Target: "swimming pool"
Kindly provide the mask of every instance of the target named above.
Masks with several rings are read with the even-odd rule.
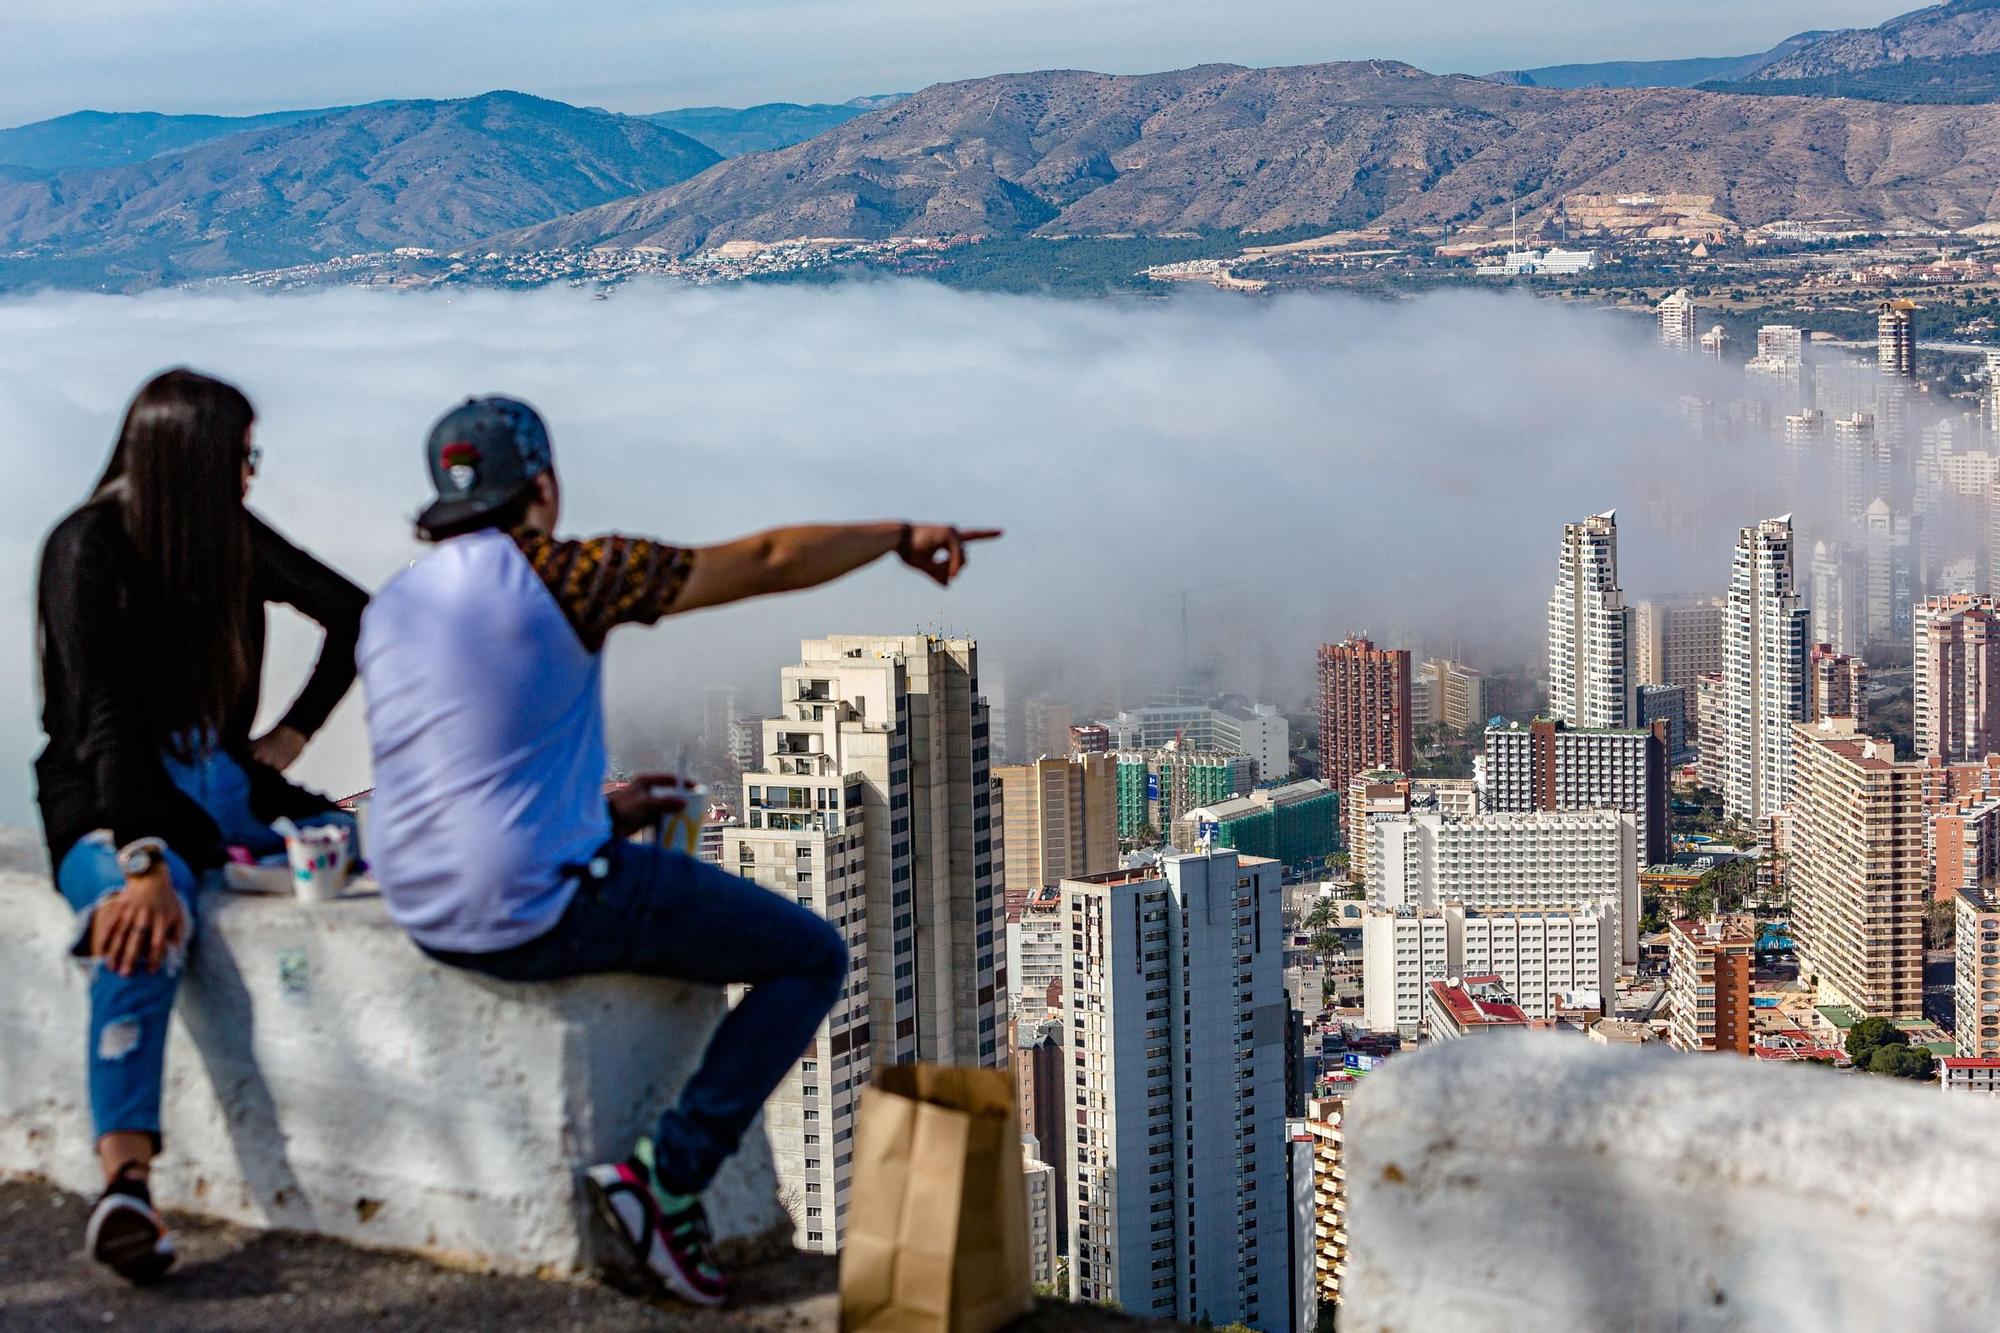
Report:
[[[1752,998],[1753,1007],[1760,1009],[1774,1009],[1779,1007],[1780,1002],[1777,996],[1757,996]]]

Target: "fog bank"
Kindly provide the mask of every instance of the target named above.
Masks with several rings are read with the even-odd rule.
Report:
[[[1620,506],[1627,594],[1722,587],[1734,528],[1760,517],[1768,449],[1685,444],[1676,400],[1723,370],[1656,351],[1642,322],[1520,296],[1446,292],[1395,305],[1335,296],[1098,301],[968,294],[902,281],[824,287],[624,288],[603,302],[569,289],[535,293],[47,296],[0,305],[0,683],[0,824],[31,819],[29,759],[38,747],[31,637],[32,583],[39,540],[100,470],[126,398],[153,371],[183,363],[239,383],[257,404],[264,463],[251,503],[289,536],[372,588],[421,553],[408,524],[426,498],[419,446],[431,421],[465,393],[510,392],[536,403],[551,424],[572,534],[619,529],[697,543],[796,519],[912,518],[1006,527],[948,595],[890,563],[830,589],[681,619],[614,638],[608,676],[622,736],[668,745],[709,685],[740,685],[762,704],[801,636],[940,628],[974,635],[1011,680],[1051,676],[1082,706],[1114,703],[1179,672],[1181,590],[1194,620],[1189,656],[1219,664],[1224,683],[1290,703],[1304,695],[1315,643],[1360,629],[1517,661],[1537,651],[1562,522]],[[300,778],[340,795],[368,783],[357,693],[299,766]],[[265,695],[273,713],[288,700],[313,640],[281,612]]]

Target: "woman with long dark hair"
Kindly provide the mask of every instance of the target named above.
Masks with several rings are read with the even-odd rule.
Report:
[[[195,921],[198,882],[231,859],[283,850],[270,822],[284,816],[300,824],[345,819],[323,798],[281,777],[354,680],[354,645],[366,597],[357,587],[287,542],[244,507],[260,453],[252,441],[253,408],[235,387],[187,370],[171,370],[144,385],[130,405],[108,467],[88,501],[61,521],[44,544],[38,588],[46,747],[37,761],[38,797],[58,886],[79,914],[74,954],[90,960],[89,1094],[106,1188],[91,1216],[85,1242],[94,1256],[133,1282],[158,1279],[173,1262],[171,1243],[149,1199],[148,1168],[160,1145],[160,1101],[169,1016]],[[252,739],[264,650],[264,607],[286,603],[321,624],[325,644],[308,681],[278,727]]]

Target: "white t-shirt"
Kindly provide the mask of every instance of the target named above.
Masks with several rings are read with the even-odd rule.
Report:
[[[588,862],[613,835],[603,790],[608,763],[601,695],[601,658],[585,645],[510,534],[490,529],[446,541],[376,594],[364,617],[357,658],[366,693],[374,769],[368,852],[391,916],[425,947],[452,952],[497,952],[532,940],[554,926],[575,892],[575,878],[564,869]]]

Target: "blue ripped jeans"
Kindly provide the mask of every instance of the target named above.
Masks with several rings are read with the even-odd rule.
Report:
[[[121,1131],[147,1133],[159,1142],[162,1078],[171,1010],[185,964],[186,949],[194,937],[197,880],[183,859],[170,851],[166,858],[172,884],[188,921],[182,945],[172,950],[158,971],[149,971],[142,962],[130,976],[122,976],[94,960],[90,962],[88,1084],[95,1137]],[[112,846],[87,840],[70,848],[57,872],[58,887],[80,916],[76,953],[87,950],[92,913],[101,899],[124,889],[125,879]]]
[[[98,1139],[111,1132],[144,1132],[159,1141],[164,1061],[171,1011],[185,965],[186,952],[195,940],[197,889],[196,877],[179,855],[169,852],[166,859],[172,884],[188,920],[182,946],[172,951],[157,973],[142,964],[127,978],[91,961],[88,1079],[94,1131]],[[234,759],[217,749],[184,760],[167,753],[162,759],[171,781],[215,820],[227,845],[245,847],[258,856],[283,853],[284,839],[250,813],[248,777]],[[123,889],[125,882],[112,847],[88,840],[70,849],[58,870],[58,887],[80,917],[74,952],[87,952],[92,912],[101,899]],[[296,821],[302,826],[326,823],[352,824],[351,817],[339,811]],[[219,883],[219,871],[207,878]]]

